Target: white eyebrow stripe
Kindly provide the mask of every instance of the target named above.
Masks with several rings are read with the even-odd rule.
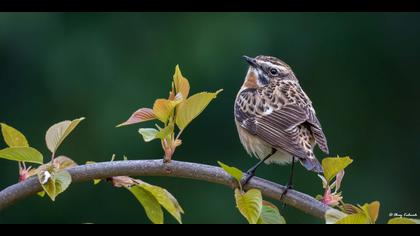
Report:
[[[267,66],[277,68],[282,71],[287,71],[287,68],[283,66],[274,64],[270,62],[265,61],[261,61],[261,63],[267,65]]]

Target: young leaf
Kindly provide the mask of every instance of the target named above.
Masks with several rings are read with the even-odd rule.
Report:
[[[144,208],[147,216],[154,224],[163,224],[164,220],[163,210],[158,201],[151,193],[139,186],[133,186],[129,188],[126,188],[134,195]]]
[[[0,123],[3,136],[5,143],[10,147],[29,147],[28,141],[27,140],[25,136],[19,131],[14,128],[3,123]]]
[[[55,177],[56,187],[56,196],[60,194],[66,190],[68,188],[72,181],[71,175],[65,170],[61,170],[53,177]]]
[[[252,189],[246,192],[247,193],[242,193],[240,189],[235,189],[235,196],[237,207],[242,215],[247,219],[250,224],[256,224],[258,221],[260,217],[262,210],[262,198],[261,191],[257,189]]]
[[[388,224],[420,224],[420,220],[416,219],[413,219],[401,217],[395,217],[397,218],[393,218],[388,221]]]
[[[339,208],[341,211],[347,214],[352,214],[361,213],[363,210],[358,207],[351,204],[345,203],[341,205],[340,204]]]
[[[45,196],[45,191],[41,191],[36,194],[42,198]]]
[[[140,127],[139,132],[142,136],[145,142],[149,142],[157,138],[156,136],[159,132],[159,131],[153,128],[141,128]]]
[[[176,119],[176,123],[180,130],[184,130],[192,120],[196,118],[208,105],[211,101],[217,97],[217,94],[223,90],[219,90],[214,93],[204,92],[196,94],[190,97],[186,100],[179,104],[177,111]]]
[[[174,132],[174,125],[173,123],[169,123],[166,127],[158,131],[158,132],[155,136],[156,138],[163,139],[165,138]]]
[[[336,224],[369,224],[371,223],[369,218],[366,214],[362,213],[358,213],[356,214],[352,214],[345,217],[337,221]]]
[[[71,121],[64,121],[56,124],[49,128],[49,129],[46,134],[46,143],[49,150],[53,153],[55,153],[61,144],[70,133],[76,128],[79,123],[85,119],[86,118],[81,118]]]
[[[178,95],[178,93],[182,94],[182,98],[185,99],[187,99],[189,94],[190,88],[190,86],[188,80],[184,77],[183,76],[180,69],[178,64],[175,69],[175,74],[174,72],[173,79],[174,83],[176,92]]]
[[[0,158],[8,159],[9,160],[27,162],[41,164],[43,163],[43,156],[40,152],[33,148],[29,147],[11,147],[0,150]]]
[[[277,207],[269,202],[263,201],[263,203],[261,215],[257,223],[260,224],[286,224],[286,222],[283,216],[282,217]]]
[[[140,181],[140,185],[139,183],[138,186],[148,191],[149,192],[156,198],[160,205],[161,205],[180,223],[182,223],[182,219],[181,214],[185,213],[184,212],[180,205],[174,196],[167,191],[167,190],[160,187],[148,184]]]
[[[168,100],[166,99],[157,99],[154,104],[153,109],[153,111],[156,117],[161,121],[166,124],[174,109],[177,104],[177,102]]]
[[[54,163],[58,165],[58,169],[61,170],[62,170],[70,168],[77,166],[77,163],[75,162],[71,159],[65,156],[60,156],[56,158],[55,157]]]
[[[354,161],[348,157],[344,157],[340,158],[338,157],[336,158],[324,158],[322,161],[322,166],[324,171],[324,175],[326,178],[329,183],[339,172],[343,170]]]
[[[66,170],[62,170],[58,172],[54,172],[51,168],[46,168],[50,170],[40,171],[38,174],[38,178],[44,190],[51,199],[53,201],[55,201],[56,197],[63,192],[68,188],[72,181],[71,176]]]
[[[153,110],[149,108],[142,108],[133,113],[129,119],[123,123],[120,124],[116,127],[120,127],[134,124],[147,121],[153,120],[157,118],[153,112]]]
[[[243,172],[240,170],[234,167],[231,167],[219,161],[218,162],[219,166],[220,166],[230,175],[234,178],[240,183],[243,176]]]
[[[373,203],[363,205],[361,208],[364,212],[367,216],[368,215],[372,224],[376,224],[375,223],[378,217],[379,213],[380,203],[377,201],[371,202]]]

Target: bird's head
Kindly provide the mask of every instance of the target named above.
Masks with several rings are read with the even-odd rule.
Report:
[[[291,67],[281,60],[275,57],[261,55],[254,58],[246,56],[244,56],[245,60],[249,64],[249,68],[245,80],[245,87],[250,88],[256,88],[263,87],[269,84],[273,80],[297,80],[293,73]]]

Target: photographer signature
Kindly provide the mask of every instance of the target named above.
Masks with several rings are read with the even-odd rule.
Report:
[[[417,213],[389,213],[389,216],[392,217],[417,217]]]

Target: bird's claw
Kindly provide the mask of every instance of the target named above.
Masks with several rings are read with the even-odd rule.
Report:
[[[255,175],[255,171],[248,171],[246,172],[246,176],[245,180],[240,184],[243,186],[245,186]]]

